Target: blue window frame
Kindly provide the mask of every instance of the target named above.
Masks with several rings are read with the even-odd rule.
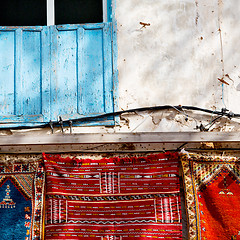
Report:
[[[64,120],[73,119],[107,113],[114,111],[114,65],[113,67],[114,60],[113,56],[114,48],[113,26],[111,18],[111,2],[106,0],[106,5],[108,9],[108,13],[105,22],[85,24],[72,24],[45,26],[0,26],[0,127],[27,126],[37,125],[51,121],[57,121],[59,116]],[[114,117],[103,120],[85,124],[96,125],[110,125],[114,124]]]

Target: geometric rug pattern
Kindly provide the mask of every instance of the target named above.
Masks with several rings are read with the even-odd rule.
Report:
[[[59,155],[53,155],[43,154],[46,173],[46,202],[45,225],[45,240],[49,239],[110,240],[138,240],[161,239],[182,239],[181,206],[180,202],[179,175],[179,155],[176,153],[165,153],[163,154],[149,155],[144,157],[112,158],[106,158],[98,160],[88,159],[79,159],[72,157],[63,158]]]

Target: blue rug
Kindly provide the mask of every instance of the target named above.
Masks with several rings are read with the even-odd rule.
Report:
[[[26,162],[22,163],[18,162],[12,163],[0,162],[0,239],[3,240],[38,240],[42,239],[42,232],[43,195],[44,175],[43,168],[40,162],[32,161],[27,163]]]

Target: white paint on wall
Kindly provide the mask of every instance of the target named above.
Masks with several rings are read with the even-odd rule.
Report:
[[[118,31],[118,59],[119,81],[119,105],[121,109],[160,105],[191,105],[216,110],[226,107],[236,113],[240,112],[238,101],[240,94],[237,87],[240,82],[240,53],[238,49],[238,42],[240,38],[239,21],[240,6],[237,0],[226,1],[222,0],[171,0],[165,1],[147,0],[116,0],[116,15]],[[161,122],[163,128],[168,128],[168,131],[175,130],[184,130],[189,127],[175,120],[172,124],[166,119]],[[150,119],[148,124],[143,125],[148,129],[155,129]],[[226,81],[230,85],[222,84],[219,79]],[[140,23],[146,23],[145,27]]]

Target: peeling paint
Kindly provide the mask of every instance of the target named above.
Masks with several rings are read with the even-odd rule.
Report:
[[[126,144],[122,144],[119,148],[121,150],[135,150],[136,149],[134,145],[135,144],[129,143],[124,143]]]

